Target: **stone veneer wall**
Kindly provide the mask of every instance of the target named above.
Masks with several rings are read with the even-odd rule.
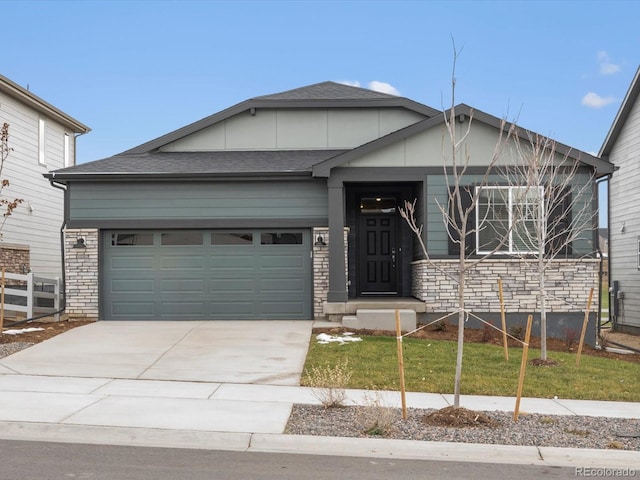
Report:
[[[99,315],[98,304],[99,293],[98,286],[98,257],[99,235],[97,229],[66,229],[65,234],[66,303],[66,310],[69,320],[97,320]],[[79,238],[84,238],[86,247],[82,249],[73,248]]]
[[[313,311],[314,319],[325,319],[326,316],[323,310],[323,306],[327,299],[329,288],[329,231],[328,227],[313,227],[313,234],[312,242],[313,250]],[[348,269],[348,235],[349,229],[345,227],[344,234],[345,268]],[[315,243],[319,235],[321,235],[326,246],[316,246]],[[346,278],[349,277],[347,272]]]
[[[4,267],[6,272],[10,273],[21,274],[23,275],[29,273],[30,269],[30,247],[25,245],[3,244],[0,248],[0,267]]]
[[[500,312],[500,305],[498,289],[498,278],[502,278],[505,307],[506,312],[532,312],[537,310],[536,279],[533,266],[520,259],[499,259],[494,258],[481,262],[468,273],[465,295],[467,309],[478,312]],[[597,312],[597,305],[599,278],[599,259],[583,259],[581,260],[554,260],[552,265],[548,268],[545,281],[549,292],[547,303],[549,312],[584,312],[591,287],[595,288],[591,309]],[[457,309],[457,284],[425,260],[412,262],[412,294],[426,303],[427,312],[449,312]],[[457,276],[457,260],[432,260],[433,264]]]

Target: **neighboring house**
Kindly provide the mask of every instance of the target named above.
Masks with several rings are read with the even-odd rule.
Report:
[[[609,179],[609,275],[612,294],[610,311],[615,329],[624,332],[640,334],[640,145],[640,68],[639,68],[624,99],[600,151],[600,156],[615,166],[615,171]]]
[[[86,126],[0,74],[0,124],[9,123],[9,146],[12,150],[5,162],[1,177],[10,181],[10,186],[3,189],[4,198],[18,198],[24,200],[3,225],[0,247],[3,266],[14,273],[26,273],[32,270],[36,275],[59,278],[62,274],[61,230],[64,217],[64,196],[62,191],[53,188],[43,176],[49,170],[75,166],[75,137],[91,130]]]
[[[398,213],[398,207],[417,198],[428,250],[440,265],[454,265],[456,256],[435,201],[446,203],[447,190],[443,174],[443,113],[408,99],[330,82],[325,82],[272,95],[256,97],[118,155],[49,174],[50,181],[67,187],[66,235],[68,314],[105,319],[336,319],[368,307],[403,308],[434,315],[456,308],[455,285],[423,260],[412,233]],[[472,272],[469,306],[477,312],[499,312],[497,275],[505,277],[507,306],[519,320],[536,305],[521,261],[501,254]],[[597,285],[598,261],[595,257],[573,261],[596,251],[597,234],[595,230],[573,246],[571,259],[558,261],[554,281],[566,276],[561,295],[585,306],[589,285]],[[468,144],[472,159],[470,186],[484,171],[499,134],[500,120],[476,110]],[[558,144],[558,153],[581,159],[585,173],[609,174],[610,165],[591,155]],[[561,302],[551,302],[559,316],[582,319],[584,313]],[[460,127],[465,129],[473,110],[463,104],[456,109]],[[87,248],[71,248],[82,238]]]

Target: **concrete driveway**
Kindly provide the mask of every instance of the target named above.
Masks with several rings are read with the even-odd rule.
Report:
[[[0,360],[0,373],[45,376],[208,382],[274,385],[299,385],[311,334],[312,321],[100,321],[93,324],[76,328],[44,342]]]

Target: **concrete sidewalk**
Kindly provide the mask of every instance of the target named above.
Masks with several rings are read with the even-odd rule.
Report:
[[[221,383],[12,375],[0,375],[0,437],[6,439],[182,448],[359,456],[541,465],[610,468],[626,467],[640,469],[640,453],[628,451],[528,447],[375,439],[364,439],[283,435],[293,404],[320,404],[310,388],[287,386]],[[626,418],[640,418],[640,405],[635,403],[524,398],[520,404],[523,412],[559,415],[605,415]],[[477,410],[513,411],[515,399],[502,397],[463,396],[461,402],[464,407]],[[408,393],[407,405],[417,408],[442,408],[452,403],[452,395]],[[349,390],[347,404],[366,404],[363,390]],[[400,398],[398,392],[380,392],[388,406],[400,406]]]
[[[320,404],[310,388],[298,387],[311,335],[312,322],[101,322],[78,328],[0,360],[0,438],[8,439],[163,447],[423,459],[586,467],[628,467],[640,470],[640,453],[628,451],[524,447],[435,442],[286,435],[284,431],[294,404]],[[613,416],[623,418],[640,418],[640,403],[630,403],[524,398],[521,402],[521,412],[561,415]],[[460,403],[466,408],[484,411],[514,411],[515,398],[463,396]],[[453,403],[452,395],[407,393],[408,407],[441,409]],[[366,405],[365,391],[349,390],[347,404]],[[387,406],[401,406],[398,392],[380,392],[381,398]]]

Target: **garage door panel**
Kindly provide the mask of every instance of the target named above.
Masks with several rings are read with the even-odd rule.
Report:
[[[205,282],[201,279],[178,278],[174,279],[163,279],[159,282],[161,290],[165,294],[192,294],[201,296],[205,286]]]
[[[175,270],[184,271],[189,270],[204,271],[206,260],[206,256],[162,256],[159,260],[162,271],[171,270]]]
[[[154,290],[154,284],[153,280],[131,279],[124,279],[120,280],[115,280],[111,282],[111,290],[113,293],[124,294],[132,293],[139,294],[144,293],[153,294]]]
[[[207,231],[189,231],[165,233],[161,231],[119,232],[103,232],[103,256],[102,293],[103,316],[110,319],[218,319],[225,320],[248,319],[310,319],[312,310],[311,267],[311,237],[308,231],[278,231],[271,229],[266,233],[258,230],[239,232]],[[122,242],[115,246],[111,242],[114,234],[119,238],[148,238],[148,243],[132,246]],[[175,245],[179,241],[186,239],[203,239],[201,245]],[[299,243],[286,244],[281,242],[290,237]]]
[[[113,315],[129,318],[142,316],[152,318],[155,316],[154,302],[135,302],[131,301],[126,303],[120,302],[113,304]]]
[[[212,295],[221,294],[243,294],[241,295],[253,294],[256,290],[255,283],[256,285],[255,279],[224,279],[220,280],[211,280],[209,283],[210,287],[208,292]]]
[[[122,255],[117,257],[112,257],[110,264],[111,269],[124,270],[144,270],[153,271],[154,265],[153,257],[151,256]]]
[[[186,318],[195,316],[201,318],[205,315],[206,310],[204,301],[174,301],[167,302],[161,302],[159,306],[163,317],[181,317]]]
[[[302,315],[304,311],[304,306],[303,302],[261,302],[261,309],[265,314],[273,316],[292,315]]]

